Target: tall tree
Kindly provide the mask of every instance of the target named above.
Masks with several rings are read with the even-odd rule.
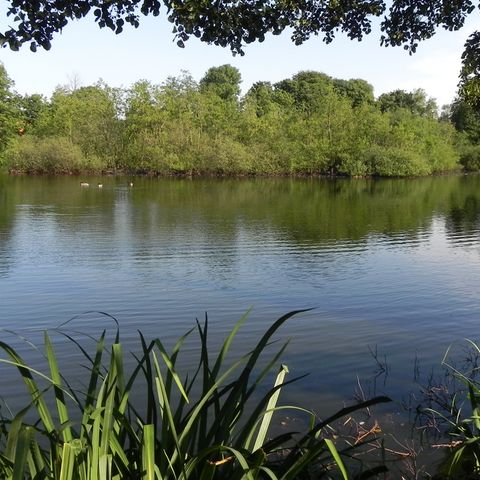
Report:
[[[354,107],[357,107],[365,103],[370,104],[374,104],[374,96],[373,85],[362,79],[353,79],[349,80],[337,79],[333,79],[333,87],[337,93],[349,99]]]
[[[416,89],[411,92],[407,92],[403,90],[398,89],[391,92],[380,95],[377,102],[382,112],[393,111],[397,109],[402,108],[409,110],[413,114],[431,118],[436,118],[438,114],[438,108],[435,100],[427,96],[425,91],[421,89]]]
[[[200,81],[200,90],[206,92],[211,92],[217,95],[225,101],[237,101],[240,93],[241,74],[237,68],[227,64],[217,67],[211,67]]]
[[[19,107],[21,116],[23,123],[23,128],[25,132],[35,127],[37,121],[44,111],[48,108],[48,104],[46,98],[39,94],[32,94],[19,97],[18,102]]]
[[[20,113],[18,107],[18,98],[13,91],[13,82],[8,75],[5,68],[1,62],[0,65],[0,156],[5,149],[13,136],[18,133],[19,129],[21,126],[19,122],[20,118]]]
[[[332,78],[324,73],[312,71],[303,71],[294,75],[291,79],[283,80],[275,84],[276,91],[282,91],[290,95],[294,100],[296,107],[302,111],[310,114],[319,109],[324,99],[333,89],[333,85]]]
[[[53,93],[50,108],[46,110],[38,117],[34,131],[38,136],[51,136],[64,137],[80,147],[84,155],[88,157],[110,158],[116,156],[118,145],[118,124],[116,99],[114,90],[101,83],[93,86],[83,87],[73,91],[60,87]]]

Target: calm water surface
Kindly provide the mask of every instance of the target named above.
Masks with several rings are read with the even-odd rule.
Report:
[[[407,180],[300,180],[282,179],[222,180],[136,179],[131,189],[126,178],[102,178],[103,189],[96,188],[97,178],[86,179],[93,187],[81,188],[79,178],[46,178],[0,177],[0,327],[37,341],[43,329],[53,329],[75,315],[81,315],[65,327],[95,335],[105,328],[113,329],[112,322],[95,311],[108,312],[119,320],[124,342],[133,349],[138,328],[149,336],[160,336],[168,345],[194,325],[195,318],[209,314],[213,344],[217,346],[224,334],[249,307],[254,307],[235,348],[243,352],[280,315],[292,309],[316,308],[293,319],[281,330],[278,339],[292,339],[284,359],[294,374],[312,373],[290,395],[302,395],[302,402],[320,411],[354,398],[358,378],[366,391],[385,392],[401,403],[414,384],[414,369],[425,375],[440,361],[447,346],[464,338],[480,339],[480,177],[462,176]],[[373,381],[377,365],[370,351],[376,351],[379,359],[387,362],[388,375]],[[72,347],[63,345],[59,337],[57,349],[67,355],[64,367],[74,369],[76,364],[70,358]],[[14,392],[22,387],[2,372],[3,392]],[[6,331],[3,338],[14,343],[19,341]],[[189,354],[195,353],[194,342],[186,346]]]

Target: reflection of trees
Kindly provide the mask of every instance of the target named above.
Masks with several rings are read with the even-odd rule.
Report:
[[[447,234],[452,238],[458,239],[461,235],[466,236],[470,236],[479,232],[480,224],[480,201],[479,196],[480,178],[477,176],[467,177],[462,179],[462,188],[452,192],[450,197],[449,208],[446,215],[446,226]]]
[[[8,185],[7,178],[1,175],[0,176],[0,277],[4,276],[7,274],[10,267],[11,261],[10,257],[8,253],[10,248],[12,227],[14,221],[15,203],[14,199],[8,190]]]
[[[214,269],[220,276],[229,275],[240,251],[238,245],[247,238],[251,249],[263,242],[285,241],[302,249],[331,249],[333,244],[343,243],[361,250],[372,235],[381,235],[394,240],[400,237],[422,241],[421,233],[429,229],[433,216],[445,215],[447,231],[452,233],[477,231],[480,217],[479,177],[467,177],[448,177],[405,180],[326,180],[314,178],[304,179],[164,179],[140,178],[135,181],[135,187],[130,189],[126,180],[119,178],[103,179],[105,186],[101,191],[95,187],[81,189],[78,178],[0,177],[0,230],[1,234],[0,273],[7,268],[13,228],[16,222],[16,205],[28,206],[31,215],[49,222],[50,233],[55,239],[54,244],[44,247],[63,249],[63,254],[74,260],[80,250],[101,260],[103,256],[116,256],[121,262],[148,257],[160,259],[173,254],[187,258],[193,251],[210,273]]]
[[[478,223],[480,215],[480,204],[477,197],[472,196],[466,197],[463,206],[452,206],[448,216],[448,220],[447,224],[450,229],[455,232],[461,232],[470,233],[478,230]]]
[[[224,238],[235,238],[239,221],[246,228],[267,229],[292,239],[302,245],[320,245],[334,241],[363,241],[373,234],[392,236],[403,233],[414,235],[417,230],[428,227],[433,215],[446,213],[449,196],[460,188],[461,177],[444,177],[412,180],[340,180],[298,179],[202,180],[146,181],[141,194],[137,191],[132,200],[143,206],[148,201],[158,205],[164,221],[173,228],[181,224],[184,229],[194,229],[191,234],[213,241],[220,235]],[[137,220],[151,218],[150,214],[139,208]]]

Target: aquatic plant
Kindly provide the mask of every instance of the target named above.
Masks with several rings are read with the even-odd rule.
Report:
[[[44,333],[44,349],[49,368],[44,372],[26,364],[17,351],[6,343],[0,341],[0,348],[5,354],[0,362],[16,368],[27,389],[29,401],[13,415],[0,417],[0,479],[96,480],[133,479],[163,480],[266,479],[350,478],[348,461],[365,443],[341,444],[327,435],[329,427],[338,419],[378,403],[390,401],[387,397],[379,397],[344,408],[324,421],[320,420],[310,411],[294,406],[278,406],[280,391],[295,380],[285,380],[289,369],[281,364],[272,387],[266,391],[259,388],[278,362],[285,348],[286,342],[268,359],[263,358],[275,332],[298,311],[288,313],[274,322],[250,351],[230,363],[226,360],[235,336],[248,316],[244,316],[235,324],[216,356],[211,355],[208,340],[208,319],[182,336],[169,354],[159,338],[149,342],[139,333],[139,350],[130,374],[125,366],[125,356],[117,329],[113,343],[107,348],[105,331],[98,337],[94,354],[88,353],[78,340],[67,334],[67,338],[77,346],[88,364],[88,386],[80,392],[62,375],[50,335]],[[270,437],[274,413],[287,408],[308,416],[309,428],[303,433],[287,432]],[[199,356],[196,371],[182,379],[176,367],[185,340],[195,329],[199,339]],[[386,469],[379,465],[371,470],[362,471],[362,479]],[[141,405],[131,397],[140,388],[143,392]]]
[[[446,444],[442,439],[434,447],[441,448],[446,452],[438,468],[437,474],[439,478],[458,479],[479,478],[480,472],[480,383],[478,379],[478,362],[480,358],[480,347],[473,341],[467,340],[469,347],[466,356],[463,352],[460,366],[459,367],[451,357],[451,346],[447,350],[442,361],[442,366],[446,369],[443,381],[437,386],[431,386],[424,391],[430,405],[428,408],[424,408],[422,413],[427,416],[428,423],[435,426],[435,430],[449,439]]]

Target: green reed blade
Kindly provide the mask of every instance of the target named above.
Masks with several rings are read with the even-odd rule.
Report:
[[[265,466],[261,466],[260,468],[259,466],[259,471],[260,471],[266,475],[266,477],[271,479],[272,480],[278,480],[278,478],[276,474],[269,468]]]
[[[276,389],[269,399],[263,419],[252,450],[255,451],[262,446],[265,441],[266,436],[270,425],[274,410],[276,406],[280,393],[281,387],[284,382],[285,377],[289,370],[286,365],[282,365],[276,378],[274,389]]]
[[[112,476],[112,455],[110,454],[104,454],[100,456],[99,465],[99,476],[101,480],[111,480]]]
[[[184,460],[180,442],[170,402],[169,396],[166,390],[162,373],[155,352],[152,353],[156,375],[156,382],[158,397],[161,401],[162,417],[162,429],[161,433],[162,447],[167,454],[167,458],[169,458],[173,466],[175,466],[175,461],[178,455],[182,471],[184,467]],[[169,457],[168,452],[171,452]],[[170,436],[172,440],[170,442]]]
[[[169,356],[172,367],[174,371],[177,358],[185,341],[188,337],[196,328],[192,328],[179,338],[173,347],[172,352]],[[171,388],[171,385],[173,378],[168,376],[166,380],[166,388],[168,392]],[[187,394],[185,398],[188,398],[188,394]]]
[[[99,412],[94,419],[92,431],[91,441],[91,445],[89,451],[89,461],[90,479],[95,480],[99,479],[99,474],[98,467],[99,469],[100,447],[100,440],[101,420],[101,416]]]
[[[251,442],[259,424],[263,419],[267,412],[269,412],[267,405],[271,397],[280,389],[305,377],[307,375],[301,375],[303,376],[296,377],[279,385],[273,387],[264,395],[262,399],[258,401],[252,413],[248,416],[247,420],[243,426],[235,439],[234,446],[240,449],[240,447],[249,449]],[[284,409],[297,410],[304,412],[308,412],[311,416],[311,412],[301,408],[297,408],[293,406],[285,406],[283,407],[275,407],[272,412]]]
[[[117,435],[111,435],[109,439],[110,442],[109,447],[114,461],[116,466],[122,471],[128,471],[130,465],[130,461],[125,451],[120,443]]]
[[[58,417],[61,425],[66,425],[62,432],[64,442],[70,442],[73,438],[70,426],[67,425],[70,419],[65,400],[65,396],[61,387],[61,376],[58,367],[58,365],[54,351],[48,334],[45,331],[44,336],[44,341],[47,358],[49,364],[51,377],[53,382],[56,403],[57,407]]]
[[[379,396],[366,401],[356,404],[352,406],[343,408],[325,420],[319,423],[300,439],[297,441],[297,448],[292,450],[287,456],[285,460],[285,465],[291,465],[297,462],[298,448],[312,447],[316,449],[315,445],[319,445],[316,441],[316,437],[319,432],[328,425],[343,417],[344,417],[354,412],[359,411],[374,405],[391,401],[390,397],[383,396]]]
[[[143,428],[142,451],[142,459],[143,471],[146,474],[142,477],[146,480],[155,480],[155,431],[153,425],[144,425]]]
[[[242,479],[255,480],[252,470],[249,465],[247,460],[241,451],[225,445],[217,445],[212,447],[204,448],[187,463],[184,473],[177,480],[188,480],[196,478],[196,473],[197,469],[204,469],[205,463],[216,464],[219,459],[221,464],[225,459],[223,454],[226,453],[233,458],[227,460],[230,463],[238,462],[240,469],[240,476]],[[230,475],[229,480],[233,478]]]
[[[46,466],[38,443],[33,438],[30,443],[30,451],[28,457],[28,463],[30,475],[33,478],[42,478],[42,475],[47,473],[45,471]]]
[[[282,347],[265,367],[246,392],[241,390],[239,390],[242,396],[237,403],[237,417],[242,415],[245,405],[256,389],[266,376],[269,371],[277,364],[278,360],[283,353],[288,343],[287,341]],[[256,420],[261,414],[260,409],[265,407],[265,402],[268,400],[269,394],[273,394],[275,390],[271,391],[264,398],[261,402],[258,402],[253,414],[249,416],[249,419],[240,433],[237,440],[237,446],[242,445],[247,445],[244,440],[249,434],[250,429],[252,429],[254,424],[256,424]],[[285,383],[287,385],[296,381],[304,377],[305,376],[295,378]]]
[[[142,369],[146,383],[146,398],[147,402],[146,415],[146,421],[143,423],[152,424],[157,428],[157,414],[155,396],[155,388],[153,378],[153,370],[150,355],[155,342],[151,342],[148,346],[144,337],[140,331],[139,333],[143,354],[142,359],[136,359],[137,363],[135,371]],[[131,388],[130,381],[126,388]]]
[[[96,408],[89,413],[85,425],[89,424],[93,419],[93,425],[90,432],[90,480],[99,480],[99,473],[100,453],[102,446],[102,428],[103,414],[105,409],[104,404],[104,399],[106,394],[108,378],[105,378],[100,387],[98,395],[96,399]]]
[[[83,413],[81,423],[82,427],[81,434],[81,438],[87,435],[88,427],[87,429],[89,415],[94,408],[97,397],[97,387],[101,372],[103,354],[105,343],[105,337],[106,333],[104,329],[96,344],[96,350],[90,371],[89,383],[86,394],[85,402],[83,408]],[[87,354],[86,358],[90,358]]]
[[[13,361],[9,361],[4,359],[0,359],[0,363],[5,363],[13,365],[17,367],[23,380],[36,407],[41,420],[46,428],[47,432],[51,433],[55,430],[55,426],[47,406],[43,398],[42,392],[39,389],[37,384],[31,375],[34,373],[47,380],[51,384],[52,380],[41,373],[27,366],[20,356],[16,352],[15,350],[3,342],[0,341],[0,347]]]
[[[106,381],[105,400],[103,405],[104,407],[102,421],[102,428],[100,440],[100,456],[105,457],[109,453],[110,441],[111,436],[115,434],[114,410],[117,397],[117,391],[119,384],[123,385],[122,349],[120,344],[112,344],[109,369],[105,379]]]
[[[335,446],[332,441],[333,440],[328,439],[324,439],[324,441],[328,448],[330,452],[342,474],[344,480],[348,480],[348,474],[344,464]]]
[[[313,464],[314,460],[322,454],[325,450],[325,445],[323,441],[317,443],[311,447],[303,450],[299,456],[297,450],[297,454],[292,462],[285,461],[282,467],[283,473],[279,480],[293,480],[297,478],[306,468]]]
[[[75,455],[74,456],[74,451],[70,443],[64,443],[61,461],[61,466],[59,480],[72,480],[73,476],[74,459]]]
[[[210,399],[210,398],[218,388],[241,364],[245,362],[245,358],[242,358],[235,362],[219,377],[208,391],[203,393],[202,397],[189,414],[188,420],[182,431],[178,442],[182,445],[185,440],[190,436],[192,428],[198,421],[199,416],[200,416],[205,405]],[[218,423],[221,419],[217,419],[213,420]]]
[[[226,356],[235,337],[239,330],[248,318],[253,307],[250,307],[245,313],[235,324],[233,328],[227,337],[223,344],[219,354],[212,370],[212,374],[213,378],[216,378],[224,362]]]
[[[277,365],[279,360],[283,354],[289,344],[289,341],[286,341],[278,351],[266,365],[252,383],[244,397],[248,399],[252,394],[260,383],[264,382],[263,381],[273,368],[273,367]]]
[[[225,402],[220,413],[221,418],[225,419],[222,430],[218,433],[217,438],[225,436],[228,431],[224,428],[232,424],[239,415],[238,409],[242,410],[244,405],[250,376],[256,364],[258,359],[265,349],[266,346],[277,330],[289,319],[295,315],[312,310],[310,309],[305,309],[303,310],[293,311],[286,314],[281,317],[273,323],[261,338],[249,356],[248,362],[239,376],[231,392]]]
[[[24,427],[19,430],[18,437],[16,444],[15,455],[13,469],[12,480],[24,480],[24,476],[27,465],[27,458],[29,451],[30,443],[33,437],[33,428],[29,427]]]
[[[208,316],[206,313],[203,328],[197,320],[197,329],[200,339],[201,346],[200,351],[200,364],[202,367],[202,392],[208,391],[214,379],[209,367],[208,345],[207,341],[208,333]],[[199,420],[196,424],[195,432],[192,429],[192,434],[190,437],[193,444],[198,433],[198,444],[201,445],[205,444],[208,418],[208,408],[205,408],[204,414],[200,415]]]
[[[14,462],[16,448],[20,433],[23,426],[23,419],[25,415],[31,407],[31,404],[30,404],[15,415],[14,419],[11,422],[9,430],[5,449],[4,453],[5,457]]]
[[[179,391],[187,403],[189,403],[189,400],[182,383],[178,375],[174,370],[174,366],[163,345],[160,340],[156,339],[155,343],[168,370],[170,376],[176,384]],[[170,398],[170,391],[168,391],[168,397],[166,398]]]

